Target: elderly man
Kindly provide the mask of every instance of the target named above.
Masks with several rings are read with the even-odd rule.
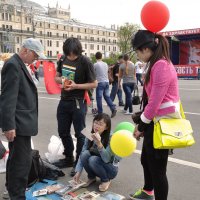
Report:
[[[1,97],[2,109],[2,129],[9,143],[9,148],[10,152],[7,164],[6,181],[6,186],[11,200],[25,200],[25,192],[27,185],[28,180],[28,176],[31,166],[31,136],[37,135],[38,131],[38,100],[37,89],[34,83],[30,74],[27,69],[26,65],[30,65],[32,63],[40,57],[45,58],[43,52],[43,48],[41,44],[38,40],[31,38],[24,40],[21,48],[19,53],[12,56],[4,65],[2,71]]]

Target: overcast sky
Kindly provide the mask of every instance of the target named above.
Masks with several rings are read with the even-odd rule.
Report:
[[[71,7],[71,16],[76,19],[82,22],[110,27],[111,24],[121,25],[127,22],[134,23],[142,25],[140,18],[140,13],[143,6],[149,0],[58,0],[59,5],[64,8],[68,8],[69,3]],[[160,0],[167,5],[170,11],[170,19],[168,24],[164,30],[176,30],[194,28],[200,28],[200,0]],[[37,0],[32,0],[44,6],[50,5],[51,7],[55,7],[57,2],[56,0],[43,0],[45,1]]]

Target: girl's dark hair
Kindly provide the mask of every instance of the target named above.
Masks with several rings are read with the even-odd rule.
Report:
[[[99,121],[103,119],[104,123],[105,121],[106,126],[106,130],[104,130],[104,131],[101,135],[101,141],[105,149],[109,144],[110,135],[111,129],[111,120],[110,116],[104,113],[99,113],[101,114],[98,114],[94,117],[93,122],[94,125],[94,121]],[[93,142],[93,141],[90,141],[88,145],[88,150],[91,146],[92,148]],[[93,127],[91,133],[94,133]]]
[[[63,45],[63,51],[66,56],[68,56],[72,53],[77,56],[81,55],[83,51],[82,48],[82,46],[80,42],[77,38],[69,37],[71,38],[66,39]]]
[[[169,44],[166,38],[159,34],[157,34],[147,30],[139,30],[134,36],[131,41],[133,49],[142,51],[143,49],[148,48],[153,51],[153,55],[150,58],[148,62],[149,62],[148,68],[147,72],[145,76],[145,84],[147,84],[149,82],[150,78],[150,73],[153,66],[157,61],[164,58],[165,59],[169,62],[170,62],[169,48]]]

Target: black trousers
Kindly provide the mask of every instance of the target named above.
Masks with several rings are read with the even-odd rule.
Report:
[[[149,191],[154,190],[155,198],[155,200],[167,200],[168,192],[168,182],[166,172],[167,171],[168,153],[169,150],[162,150],[154,149],[153,146],[153,132],[154,126],[152,122],[147,128],[144,133],[144,138],[142,152],[141,159],[141,163],[143,167],[144,175],[144,190],[145,190]]]
[[[6,186],[11,200],[25,200],[25,192],[27,187],[29,171],[30,171],[32,159],[31,158],[31,137],[29,136],[17,136],[14,140],[14,141],[9,143],[9,152],[10,150],[9,157],[7,162],[6,177]]]
[[[73,124],[75,132],[75,137],[77,138],[76,153],[76,157],[75,166],[77,162],[80,154],[82,150],[82,147],[84,143],[85,139],[85,136],[80,132],[85,128],[85,124],[86,112],[87,108],[86,103],[82,101],[84,100],[79,100],[79,107],[77,107],[76,102],[75,100],[69,101],[65,101],[61,100],[59,103],[57,110],[58,131],[60,137],[62,141],[64,148],[64,152],[63,154],[67,157],[71,157],[73,156],[74,146],[73,140],[71,134],[71,125]]]

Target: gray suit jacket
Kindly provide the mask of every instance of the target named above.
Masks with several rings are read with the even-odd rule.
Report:
[[[1,75],[1,104],[2,130],[5,131],[15,129],[17,135],[26,136],[35,136],[38,132],[38,96],[37,89],[25,65],[19,56],[15,54],[4,64]]]

